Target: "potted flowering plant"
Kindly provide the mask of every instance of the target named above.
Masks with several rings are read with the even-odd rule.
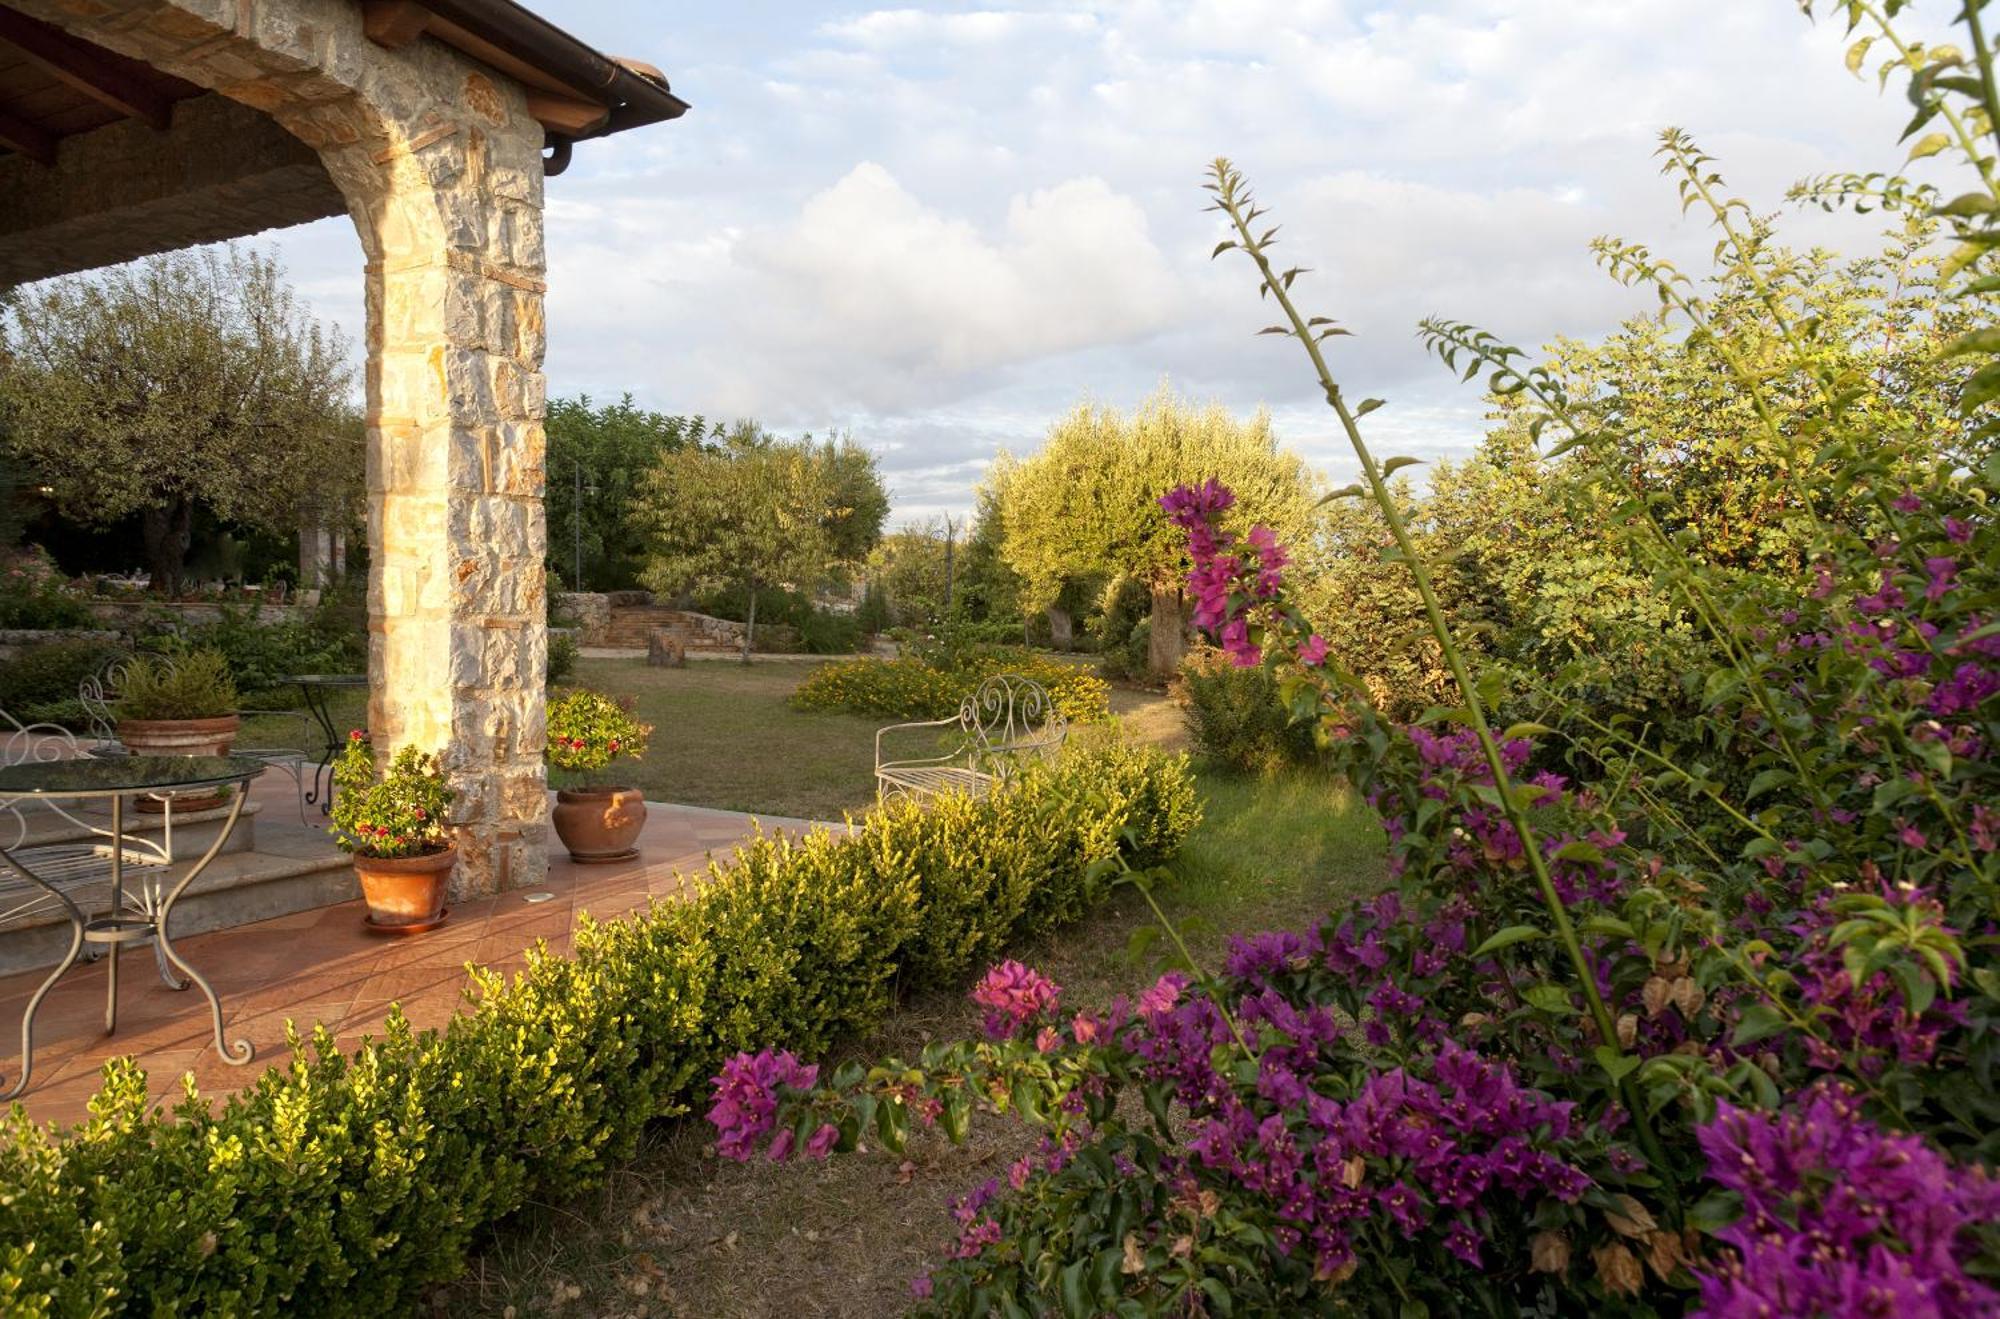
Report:
[[[448,883],[457,855],[445,818],[454,795],[446,783],[436,755],[408,746],[397,752],[385,773],[379,773],[373,746],[364,732],[356,729],[334,767],[334,794],[330,830],[338,846],[352,854],[357,877],[370,910],[367,925],[383,932],[416,933],[435,928],[445,920]]]
[[[593,864],[624,860],[638,855],[636,842],[648,813],[641,789],[602,782],[605,772],[616,759],[642,756],[652,727],[636,719],[622,703],[600,692],[577,688],[552,700],[548,706],[545,763],[566,782],[559,783],[552,823],[574,862]]]

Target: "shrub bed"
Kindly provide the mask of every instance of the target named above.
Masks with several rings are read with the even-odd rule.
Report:
[[[418,1287],[456,1274],[475,1235],[525,1202],[578,1194],[631,1154],[646,1122],[684,1112],[724,1057],[754,1043],[817,1052],[882,1018],[898,987],[951,982],[1010,939],[1074,917],[1104,896],[1119,858],[1136,867],[1159,864],[1199,819],[1185,761],[1108,748],[1025,769],[1018,783],[975,801],[947,798],[931,811],[891,803],[851,834],[757,839],[690,898],[579,931],[573,956],[536,955],[513,981],[475,972],[477,1007],[440,1032],[417,1033],[393,1015],[383,1037],[343,1056],[322,1027],[289,1068],[273,1069],[215,1113],[191,1094],[169,1118],[147,1107],[144,1075],[131,1060],[112,1062],[87,1122],[61,1136],[14,1109],[0,1135],[0,1310],[17,1315],[388,1313],[406,1308]]]
[[[928,658],[870,659],[822,665],[798,687],[791,700],[796,709],[835,710],[900,719],[944,719],[956,714],[962,702],[987,678],[1002,673],[1019,674],[1045,687],[1057,709],[1073,723],[1097,722],[1109,717],[1108,687],[1091,671],[1018,648],[990,648],[958,656],[955,663],[940,663]]]
[[[1184,660],[1175,694],[1197,754],[1218,765],[1240,773],[1268,773],[1290,765],[1321,764],[1327,759],[1315,744],[1310,727],[1293,721],[1275,677],[1265,668],[1240,668],[1230,664],[1220,651],[1204,646]]]

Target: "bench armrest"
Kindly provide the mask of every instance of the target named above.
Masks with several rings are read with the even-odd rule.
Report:
[[[913,721],[889,725],[877,730],[875,740],[875,761],[878,769],[883,766],[882,751],[884,735],[894,732],[923,728],[940,728],[955,725],[959,722],[956,716],[944,719],[925,721]]]

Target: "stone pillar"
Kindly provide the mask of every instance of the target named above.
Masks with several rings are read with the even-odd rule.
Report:
[[[332,559],[331,533],[323,525],[309,524],[301,527],[299,534],[299,584],[302,589],[318,590],[328,585]]]
[[[466,71],[459,105],[409,125],[403,140],[385,151],[335,147],[326,153],[330,171],[351,199],[366,252],[370,685],[369,727],[380,745],[440,750],[457,796],[453,809],[462,855],[455,882],[459,897],[539,882],[545,874],[544,681],[547,654],[543,509],[543,358],[542,129],[519,102],[476,71]]]

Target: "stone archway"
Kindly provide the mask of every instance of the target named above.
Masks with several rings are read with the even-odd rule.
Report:
[[[362,7],[343,0],[9,0],[18,10],[262,112],[316,152],[353,216],[366,260],[370,729],[381,744],[441,749],[456,793],[460,896],[533,883],[545,874],[546,797],[542,761],[546,653],[543,508],[543,131],[521,88],[435,41],[385,49],[365,33]]]

